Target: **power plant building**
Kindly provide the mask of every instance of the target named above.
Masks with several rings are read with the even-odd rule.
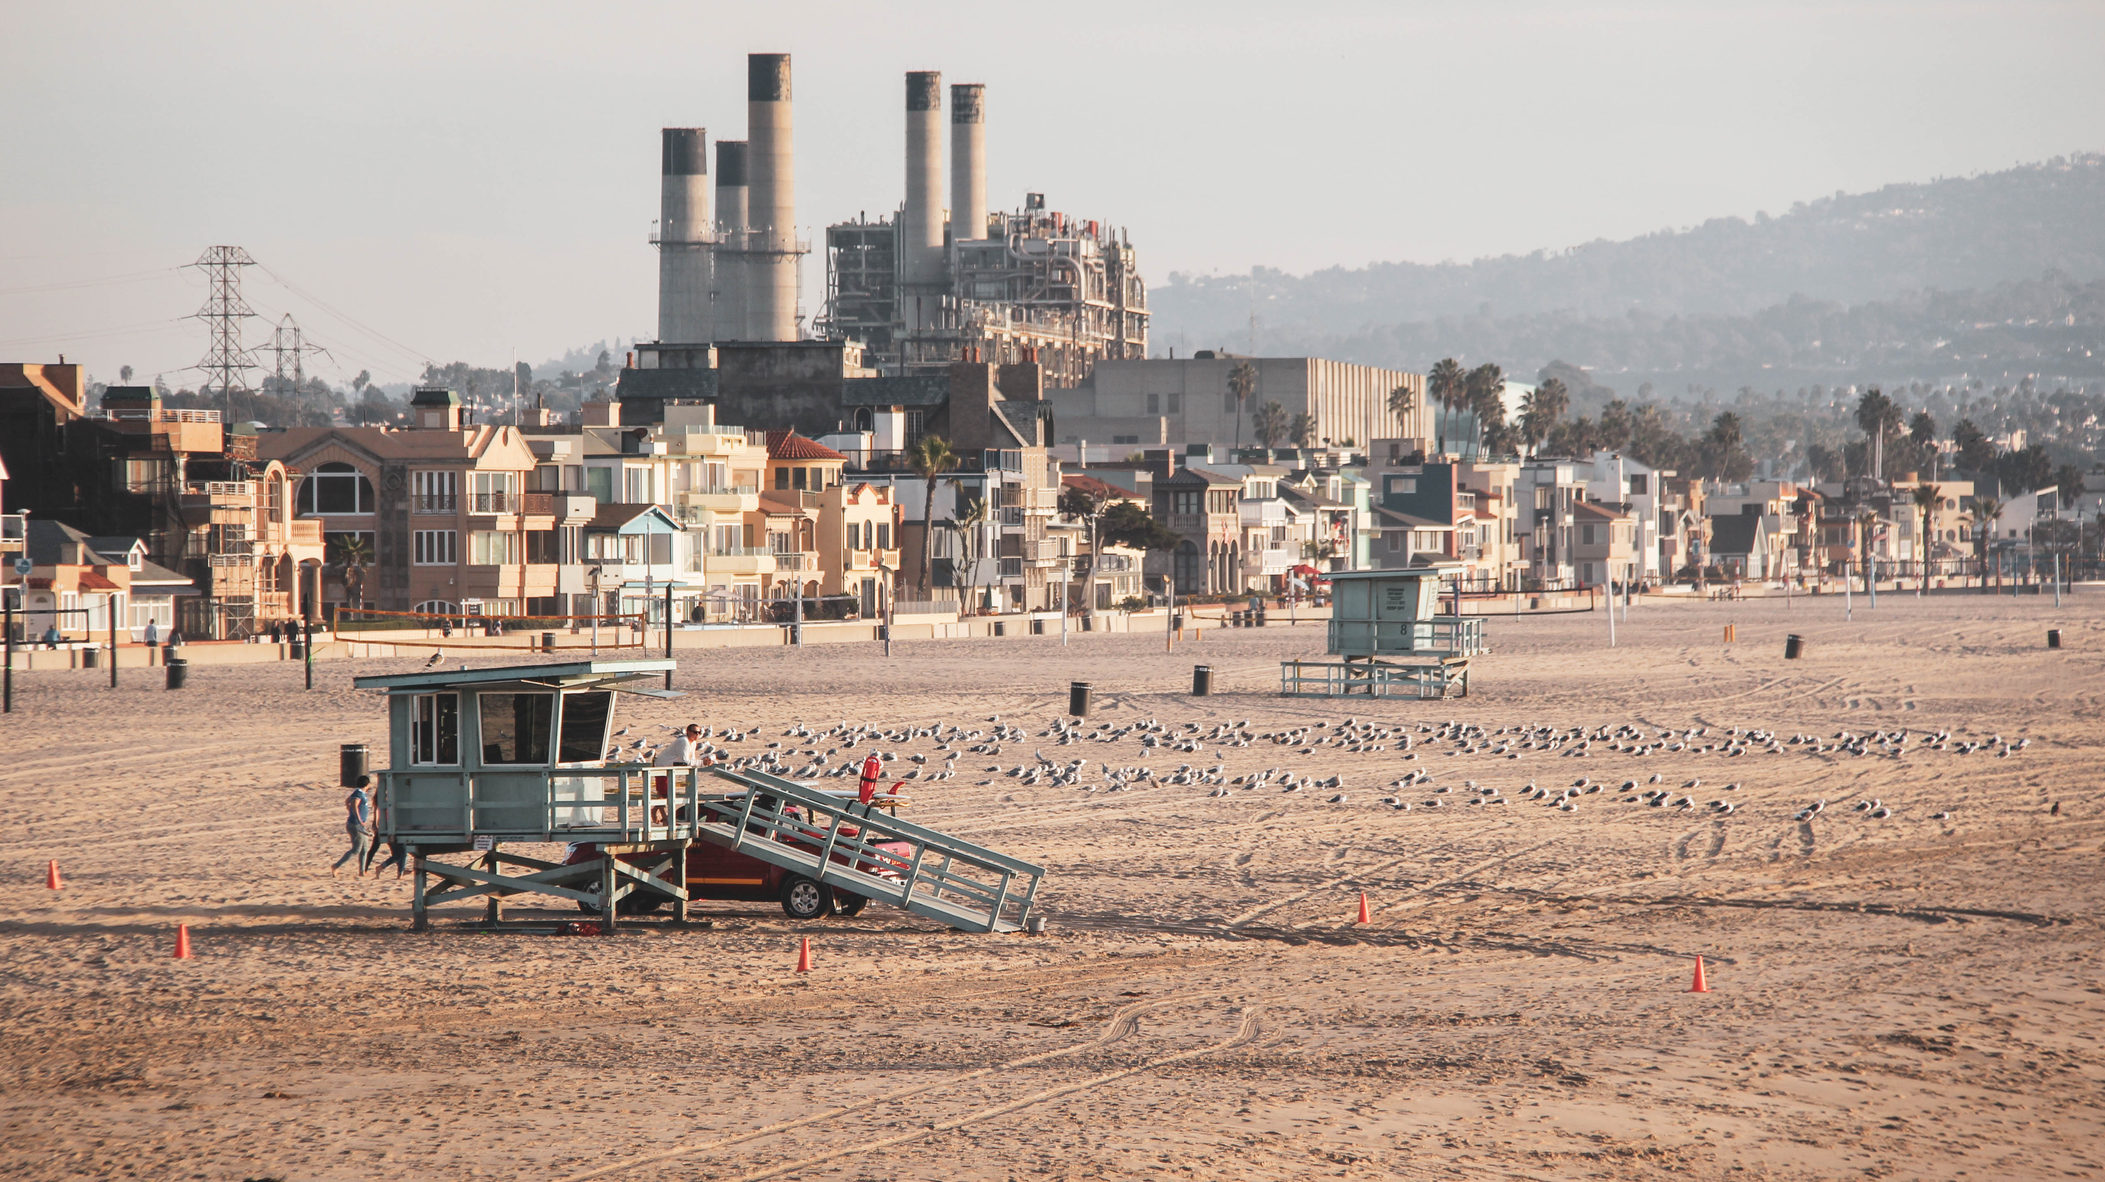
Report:
[[[621,381],[625,415],[668,400],[714,400],[744,383],[716,366],[734,345],[750,372],[803,370],[818,360],[802,353],[826,341],[826,386],[869,377],[928,377],[930,391],[946,385],[949,366],[962,362],[995,366],[1034,365],[1046,386],[1075,385],[1098,360],[1145,358],[1148,330],[1146,289],[1128,236],[1103,224],[1047,209],[1042,194],[1029,194],[1019,211],[988,213],[986,193],[986,109],[983,85],[950,86],[948,174],[946,183],[942,79],[935,71],[906,74],[905,192],[895,216],[835,224],[826,230],[827,284],[822,313],[804,333],[797,301],[799,264],[809,245],[796,237],[789,57],[781,54],[749,54],[747,139],[717,141],[713,190],[704,128],[665,128],[661,152],[661,216],[653,241],[661,253],[658,340],[637,349],[649,377]],[[767,344],[798,353],[776,365],[752,354]],[[852,420],[855,407],[843,404],[839,421]]]

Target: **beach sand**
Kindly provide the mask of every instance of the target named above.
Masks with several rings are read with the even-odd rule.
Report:
[[[1276,662],[1321,653],[1321,627],[1215,630],[1167,655],[1154,634],[903,643],[889,662],[875,645],[682,653],[679,702],[625,698],[628,721],[759,724],[767,742],[792,723],[1019,724],[1032,735],[915,792],[908,817],[1048,866],[1044,937],[964,935],[879,905],[854,918],[795,924],[770,904],[702,903],[712,929],[681,932],[644,920],[611,940],[465,930],[477,907],[439,909],[433,932],[409,932],[408,880],[330,878],[342,841],[337,744],[384,741],[383,700],[348,681],[419,662],[325,662],[305,693],[297,665],[198,667],[181,693],[140,674],[112,692],[97,671],[27,674],[0,729],[0,1179],[290,1179],[1781,1178],[2040,1178],[2105,1175],[2105,980],[2099,924],[2105,854],[2105,596],[2090,590],[2057,611],[2049,597],[1886,595],[1845,623],[1841,600],[1638,604],[1610,650],[1602,613],[1492,621],[1469,698],[1442,702],[1280,699]],[[1075,678],[1095,683],[1093,724],[1249,722],[1254,733],[1356,720],[1411,728],[1414,753],[1262,742],[1195,753],[1043,738]],[[1820,738],[1770,751],[1465,751],[1417,728],[1451,720],[1485,726],[1709,728],[1691,747],[1721,746],[1735,727]],[[1342,778],[1337,788],[1102,787],[1098,762]],[[1521,791],[1654,776],[1694,809],[1619,803],[1612,786],[1561,811]],[[1093,787],[1028,787],[980,768],[1029,763],[1087,757]],[[1835,751],[1832,736],[1902,729],[1906,753]],[[1379,802],[1400,775],[1422,770],[1407,812]],[[1464,779],[1499,788],[1509,804],[1467,807]],[[1188,697],[1192,664],[1213,666],[1217,696]],[[2004,741],[1967,754],[1924,742],[1947,728],[1957,741]],[[178,922],[192,925],[196,959],[169,959]],[[1808,638],[1803,660],[1782,659],[1787,631]],[[1713,992],[1687,992],[1700,953]],[[43,888],[48,858],[60,860],[65,889]],[[806,934],[816,971],[791,972]],[[1876,796],[1892,816],[1851,811]]]

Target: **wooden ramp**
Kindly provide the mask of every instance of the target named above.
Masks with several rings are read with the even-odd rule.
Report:
[[[926,827],[897,819],[876,808],[761,772],[715,769],[713,774],[746,790],[706,802],[693,831],[698,838],[873,900],[885,902],[967,932],[1019,931],[1027,920],[1045,869]]]

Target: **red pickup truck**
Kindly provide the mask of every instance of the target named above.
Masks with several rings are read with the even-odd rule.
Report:
[[[860,913],[869,901],[866,897],[820,883],[807,876],[704,840],[689,846],[687,867],[688,889],[692,900],[778,901],[786,915],[796,920],[812,920],[834,914],[851,917]],[[623,897],[616,907],[620,914],[649,914],[672,901],[668,895],[643,887]],[[741,794],[722,800],[704,801],[701,808],[715,820],[734,825],[743,807]],[[800,837],[778,835],[775,840],[815,851],[825,843],[823,831]],[[891,856],[896,865],[905,865],[913,851],[905,842],[880,842],[876,848]],[[596,844],[579,844],[572,848],[564,864],[588,861],[600,856]],[[899,874],[890,866],[878,866],[873,872],[895,880]],[[597,915],[599,904],[579,901],[580,910]],[[840,831],[843,837],[859,836],[859,828],[845,824]],[[851,860],[844,853],[835,852],[831,861],[846,866]],[[863,870],[874,869],[864,862]]]

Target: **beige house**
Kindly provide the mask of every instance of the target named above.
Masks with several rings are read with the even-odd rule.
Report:
[[[298,474],[292,510],[297,521],[317,521],[329,553],[322,598],[328,605],[464,615],[554,614],[557,610],[554,494],[526,487],[538,461],[519,429],[509,426],[463,425],[458,396],[450,390],[419,390],[412,399],[413,427],[401,430],[385,427],[291,428],[259,436],[259,455]]]
[[[1638,551],[1636,541],[1637,523],[1626,507],[1579,500],[1572,505],[1573,558],[1579,583],[1588,586],[1606,586],[1632,578]]]

